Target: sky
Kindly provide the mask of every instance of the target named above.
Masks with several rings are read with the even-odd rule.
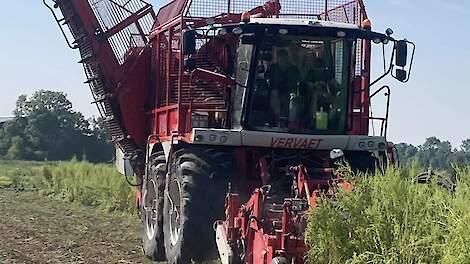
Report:
[[[422,144],[427,137],[434,136],[450,141],[457,148],[463,139],[470,138],[470,33],[470,1],[466,0],[364,0],[375,31],[383,32],[390,27],[395,31],[394,38],[406,38],[416,43],[417,51],[410,82],[404,85],[390,78],[386,79],[379,84],[388,84],[392,89],[392,98],[389,129],[389,140],[396,142],[405,142],[417,145]],[[3,93],[0,97],[0,116],[11,116],[18,96],[22,94],[31,94],[38,89],[45,89],[65,92],[73,103],[74,109],[89,117],[98,114],[92,103],[90,92],[85,84],[83,70],[78,63],[79,53],[67,47],[52,17],[40,0],[16,0],[4,5],[0,13],[0,89]],[[377,76],[383,68],[381,50],[376,50],[373,59],[374,72]],[[377,102],[375,108],[377,112],[384,108],[383,102]],[[158,0],[153,3],[156,9],[164,2]]]

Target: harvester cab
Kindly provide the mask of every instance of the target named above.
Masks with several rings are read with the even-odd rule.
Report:
[[[140,0],[49,0],[43,0],[52,12],[71,48],[79,50],[85,73],[103,122],[120,152],[121,164],[129,163],[137,179],[136,202],[142,217],[142,237],[144,253],[151,259],[183,264],[208,260],[218,253],[223,263],[303,263],[308,249],[304,241],[305,211],[316,206],[317,195],[331,196],[340,188],[350,190],[352,185],[344,179],[338,169],[338,162],[347,162],[354,171],[375,171],[398,161],[393,145],[387,141],[387,133],[391,90],[388,85],[374,87],[389,74],[402,83],[409,80],[416,46],[408,40],[395,40],[391,28],[383,34],[373,31],[362,0],[248,0],[173,0],[154,13],[150,4]],[[390,57],[384,60],[384,74],[371,80],[371,55],[373,45],[389,46]],[[386,108],[383,118],[372,115],[372,103],[384,91]],[[380,125],[380,133],[371,128],[377,121]],[[64,17],[57,16],[54,8],[59,8]],[[68,25],[71,35],[61,28]]]
[[[408,64],[408,40],[397,41],[388,35],[371,32],[367,19],[361,27],[349,24],[318,20],[267,18],[253,18],[247,17],[242,23],[220,26],[213,26],[199,31],[191,30],[183,32],[183,50],[187,56],[185,63],[185,69],[192,72],[194,79],[213,81],[231,87],[231,128],[238,128],[246,130],[282,133],[319,135],[347,135],[353,126],[361,127],[361,124],[353,124],[364,120],[351,120],[351,111],[356,112],[364,110],[358,108],[350,109],[351,102],[361,100],[364,90],[369,90],[371,86],[361,87],[354,93],[353,85],[358,81],[368,77],[363,71],[357,72],[357,63],[366,63],[355,58],[371,55],[363,53],[362,46],[368,42],[385,45],[393,43],[394,47],[392,56],[396,58],[389,66],[388,74],[395,67],[400,67],[393,76],[404,83],[410,79],[405,68]],[[227,54],[234,54],[233,58],[226,57],[220,68],[210,72],[196,67],[192,57],[196,52],[196,39],[198,35],[212,35],[232,42]],[[365,101],[360,104],[370,103]]]

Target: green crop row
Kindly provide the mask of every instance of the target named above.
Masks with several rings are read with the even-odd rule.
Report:
[[[307,242],[310,248],[308,257],[311,263],[439,263],[470,263],[470,167],[457,169],[457,191],[452,193],[438,185],[436,180],[430,184],[415,184],[414,180],[418,172],[416,167],[402,169],[390,170],[384,175],[367,176],[359,175],[352,177],[354,188],[353,192],[341,191],[333,198],[322,198],[318,208],[310,210],[307,232]]]
[[[113,211],[122,212],[134,212],[135,208],[135,197],[133,188],[129,185],[124,177],[118,173],[112,165],[100,164],[94,164],[87,162],[75,161],[47,163],[39,164],[18,162],[14,163],[0,163],[0,170],[5,175],[0,175],[0,186],[9,186],[20,190],[27,189],[39,190],[42,194],[62,199],[71,202],[76,202],[86,206],[95,206],[109,212]]]

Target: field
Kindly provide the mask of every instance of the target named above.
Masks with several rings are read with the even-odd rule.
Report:
[[[0,161],[0,263],[151,263],[142,256],[139,221],[133,211],[133,205],[130,197],[134,195],[124,178],[116,173],[112,166],[104,165],[95,165],[79,162],[45,163],[17,162]]]
[[[4,215],[0,220],[0,260],[13,260],[26,263],[47,259],[58,262],[71,262],[100,263],[107,262],[120,263],[145,261],[141,256],[138,221],[133,208],[134,193],[123,176],[118,175],[111,165],[95,165],[85,162],[73,161],[50,163],[0,162],[0,206]],[[457,169],[458,189],[452,194],[435,183],[424,185],[413,184],[413,179],[420,169],[414,166],[409,168],[388,171],[385,175],[362,175],[348,174],[355,187],[353,192],[339,192],[334,199],[323,198],[316,209],[309,211],[309,222],[306,242],[310,244],[309,260],[314,263],[470,263],[470,212],[468,202],[470,198],[470,167]]]

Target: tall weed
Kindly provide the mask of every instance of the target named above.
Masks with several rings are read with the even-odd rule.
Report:
[[[62,162],[52,165],[46,165],[36,171],[36,175],[32,179],[36,188],[40,190],[43,194],[60,198],[70,202],[78,202],[86,206],[96,206],[101,208],[106,211],[132,212],[135,210],[134,201],[134,191],[132,187],[128,185],[124,177],[119,174],[113,166],[102,164],[94,164],[82,161],[72,161],[70,162]]]
[[[378,174],[373,176],[355,175],[354,180],[355,184],[354,191],[350,192],[341,191],[332,199],[323,198],[319,203],[319,207],[310,211],[307,232],[307,242],[310,247],[309,254],[309,260],[314,263],[470,263],[470,231],[468,227],[470,223],[470,215],[468,202],[470,198],[470,173],[469,168],[458,168],[458,188],[456,193],[452,194],[435,183],[424,185],[413,184],[413,180],[419,170],[416,165],[405,169],[391,169],[383,175]]]

